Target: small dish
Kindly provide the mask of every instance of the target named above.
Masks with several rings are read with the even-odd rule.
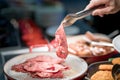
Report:
[[[97,70],[98,72],[98,66],[101,64],[113,64],[109,61],[101,61],[97,62],[90,64],[88,68],[87,77],[90,78]]]
[[[91,77],[97,72],[99,71],[107,71],[107,70],[101,70],[99,68],[100,65],[106,64],[105,65],[108,64],[108,65],[113,65],[113,67],[111,68],[111,70],[108,70],[108,71],[111,71],[111,76],[114,78],[114,80],[119,80],[120,79],[120,65],[119,64],[112,64],[112,62],[111,61],[99,61],[99,62],[96,62],[89,65],[88,69],[87,74],[85,78],[86,80],[90,80]],[[106,67],[104,66],[104,68],[108,69],[108,67],[107,66]],[[98,75],[99,78],[99,75]],[[118,78],[116,79],[116,78]],[[102,68],[103,68],[103,67]],[[109,67],[110,68],[110,67]],[[119,79],[118,79],[119,78]],[[106,80],[107,80],[107,79]],[[111,80],[111,79],[110,80]]]

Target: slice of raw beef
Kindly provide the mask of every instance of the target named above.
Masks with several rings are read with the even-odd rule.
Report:
[[[65,59],[67,57],[68,53],[68,48],[66,36],[64,29],[64,27],[62,23],[61,23],[57,30],[56,29],[55,36],[56,49],[56,53],[58,57]]]

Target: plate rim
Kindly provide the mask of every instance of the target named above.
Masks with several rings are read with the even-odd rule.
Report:
[[[116,45],[115,41],[119,39],[120,37],[120,35],[118,35],[112,40],[113,46],[119,53],[120,51],[116,46]]]

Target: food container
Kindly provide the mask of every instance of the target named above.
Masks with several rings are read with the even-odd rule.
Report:
[[[94,77],[94,80],[98,79],[96,78],[101,78],[101,74],[102,76],[103,74],[102,79],[106,80],[110,79],[108,80],[120,80],[118,79],[114,79],[116,78],[120,78],[120,74],[119,76],[120,71],[119,58],[119,56],[120,54],[116,55],[115,56],[108,59],[109,60],[103,61],[95,62],[89,65],[86,77],[85,76],[86,80],[90,80],[92,76],[92,80]]]
[[[57,57],[55,53],[56,52],[42,52],[38,53],[27,53],[20,55],[17,56],[7,61],[4,66],[4,72],[8,79],[13,80],[15,79],[20,80],[26,79],[29,80],[39,80],[39,79],[40,78],[33,78],[28,75],[25,73],[13,72],[11,69],[11,67],[12,65],[21,63],[30,58],[32,58],[39,55],[48,55],[53,57]],[[63,77],[62,80],[70,80],[71,80],[75,79],[84,75],[88,68],[88,66],[86,62],[87,61],[83,61],[85,60],[74,55],[69,54],[65,62],[67,65],[71,67],[71,69],[64,73],[65,75],[64,79]],[[56,79],[47,78],[46,79],[40,79],[40,80],[44,80],[48,79],[46,80],[56,80]],[[62,79],[57,79],[58,80],[61,80]]]
[[[100,62],[95,62],[89,65],[87,73],[87,77],[90,78],[97,70],[98,72],[98,66],[101,64],[113,64],[111,62],[107,61],[98,61]]]
[[[87,62],[89,64],[94,62],[107,60],[108,58],[114,56],[112,55],[117,54],[114,48],[113,47],[99,46],[101,47],[97,46],[93,46],[93,45],[89,43],[90,44],[85,43],[90,39],[87,37],[86,38],[86,34],[81,34],[83,35],[79,35],[71,36],[67,37],[68,45],[68,51],[72,54],[76,55],[85,59]],[[99,39],[100,40],[101,38],[101,43],[103,39],[105,41],[111,43],[111,39],[106,36],[106,35],[98,33],[93,33],[94,37]],[[104,49],[105,51],[105,53],[98,53],[98,55],[95,55],[94,52],[95,54],[94,49],[95,51],[97,47],[97,51],[100,49]],[[93,41],[95,40],[90,40]],[[95,53],[97,54],[97,52]],[[86,48],[83,48],[84,47]],[[88,50],[90,51],[87,51]],[[92,53],[89,53],[90,52]]]

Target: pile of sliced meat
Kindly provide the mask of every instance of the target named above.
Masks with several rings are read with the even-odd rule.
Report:
[[[112,52],[113,50],[113,48],[109,46],[104,46],[94,45],[90,44],[87,40],[98,42],[106,42],[111,43],[111,40],[107,38],[103,38],[99,37],[101,38],[95,36],[95,35],[88,31],[89,32],[86,32],[84,36],[85,37],[82,41],[82,39],[78,40],[80,39],[77,40],[73,43],[69,43],[69,53],[71,53],[81,57],[88,57],[99,56],[108,54]]]
[[[36,78],[63,78],[64,76],[63,71],[70,69],[71,68],[66,65],[62,63],[64,63],[64,60],[59,58],[54,58],[50,56],[44,55],[39,55],[41,56],[37,56],[33,58],[31,58],[22,63],[14,65],[13,65],[11,69],[17,72],[19,72],[28,73],[31,77]]]

